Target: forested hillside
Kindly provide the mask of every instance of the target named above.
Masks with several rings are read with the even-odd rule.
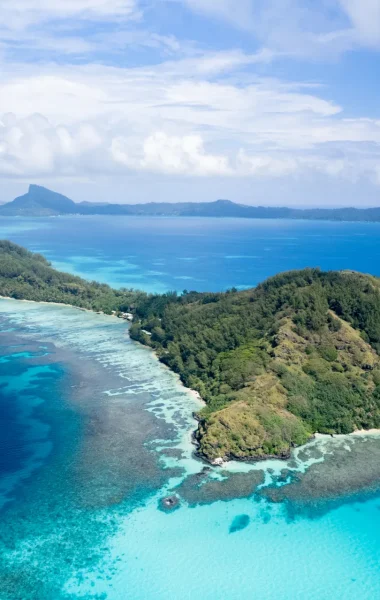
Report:
[[[20,299],[62,303],[97,311],[101,311],[110,314],[112,310],[121,311],[127,311],[142,299],[146,297],[145,293],[132,290],[114,290],[107,285],[94,282],[89,282],[70,274],[59,272],[51,267],[50,263],[41,255],[32,253],[21,247],[8,241],[0,241],[0,295]]]
[[[315,432],[334,433],[348,433],[358,428],[380,427],[380,362],[377,354],[380,350],[380,303],[379,280],[373,277],[350,272],[323,273],[315,268],[285,273],[270,279],[255,289],[242,292],[231,291],[225,294],[188,294],[165,306],[160,305],[160,298],[149,298],[136,309],[142,322],[133,324],[131,335],[156,349],[162,361],[179,374],[186,385],[199,391],[208,406],[201,412],[197,436],[202,454],[209,459],[232,456],[242,458],[289,454],[290,447],[303,443]]]
[[[207,404],[199,415],[199,426],[196,434],[200,453],[209,460],[232,457],[245,459],[269,456],[288,456],[292,447],[304,443],[315,433],[349,433],[356,429],[380,428],[380,279],[352,272],[322,272],[316,268],[279,274],[253,289],[241,292],[233,289],[225,293],[203,293],[191,292],[150,295],[132,290],[114,290],[107,286],[55,271],[43,257],[5,241],[0,243],[0,295],[21,299],[64,303],[107,313],[126,310],[134,312],[134,322],[130,331],[133,338],[153,348],[163,362],[180,375],[183,382],[200,393]]]

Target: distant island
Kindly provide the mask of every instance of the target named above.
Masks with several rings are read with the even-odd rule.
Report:
[[[219,200],[212,202],[199,203],[195,202],[176,203],[162,202],[151,202],[143,204],[121,204],[84,202],[76,203],[63,195],[37,185],[30,185],[27,193],[10,202],[0,205],[0,216],[7,216],[42,217],[72,215],[108,215],[206,217],[226,217],[258,219],[330,220],[334,221],[375,222],[380,222],[380,207],[363,209],[351,208],[328,209],[324,208],[302,209],[279,207],[249,206],[235,203],[229,200]]]
[[[312,268],[279,274],[253,289],[242,291],[232,289],[224,293],[172,292],[160,295],[125,289],[115,290],[108,286],[56,271],[46,259],[8,241],[0,241],[0,296],[18,299],[62,303],[109,314],[130,313],[133,320],[130,330],[131,337],[154,350],[162,362],[179,375],[185,385],[197,391],[206,403],[197,416],[199,423],[195,436],[198,454],[213,464],[229,459],[254,460],[271,456],[286,458],[293,447],[303,444],[317,432],[333,435],[380,427],[380,278],[353,272],[325,272]]]

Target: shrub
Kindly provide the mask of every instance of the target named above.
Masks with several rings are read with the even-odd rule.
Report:
[[[334,346],[323,346],[319,347],[319,353],[323,359],[329,362],[333,362],[337,360],[338,356],[338,352]]]

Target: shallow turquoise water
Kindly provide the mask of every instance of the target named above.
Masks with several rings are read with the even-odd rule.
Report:
[[[380,437],[321,439],[296,452],[291,462],[269,461],[252,466],[232,463],[227,468],[204,471],[204,464],[194,458],[190,435],[195,426],[192,413],[200,404],[148,350],[131,342],[125,322],[64,307],[0,300],[0,600],[58,600],[62,599],[163,600],[201,598],[207,600],[372,600],[380,597],[380,473],[370,487],[355,488],[355,478],[343,489],[339,478],[351,463],[360,472],[380,463]],[[0,236],[47,254],[56,266],[119,286],[132,286],[154,291],[173,289],[220,289],[250,286],[281,270],[316,265],[326,268],[350,268],[380,274],[380,224],[325,223],[196,219],[115,219],[113,218],[5,219],[0,223]],[[163,497],[176,494],[181,506],[172,512],[161,511]],[[285,490],[285,501],[270,501],[264,492],[272,487]],[[295,495],[286,494],[296,476],[302,485]],[[313,479],[302,489],[309,472]]]
[[[379,500],[364,505],[343,507],[317,520],[301,519],[289,524],[281,509],[276,507],[268,510],[271,520],[264,520],[261,506],[251,500],[236,500],[228,503],[218,503],[193,509],[184,508],[171,515],[158,514],[154,503],[146,508],[136,512],[128,519],[113,541],[112,556],[123,559],[111,585],[99,585],[98,589],[106,591],[110,599],[122,599],[122,590],[128,590],[129,597],[140,600],[155,598],[163,599],[200,597],[209,600],[227,598],[231,600],[258,598],[264,600],[321,599],[351,600],[377,598],[380,592],[379,573]],[[229,526],[235,515],[248,514],[251,523],[243,530],[230,535]]]
[[[6,342],[0,369],[7,369],[7,391],[0,396],[3,409],[13,390],[21,407],[28,407],[35,422],[32,449],[20,434],[19,441],[25,452],[24,461],[14,463],[15,482],[6,492],[7,502],[2,510],[0,525],[0,598],[56,599],[71,598],[129,600],[161,600],[203,598],[207,600],[342,599],[371,600],[380,596],[380,494],[375,492],[352,499],[342,496],[336,508],[321,511],[312,503],[307,515],[288,503],[271,503],[259,494],[260,488],[274,482],[285,466],[300,474],[318,462],[323,465],[333,450],[345,444],[353,457],[357,443],[352,438],[322,439],[308,446],[307,457],[296,454],[292,463],[270,461],[254,466],[231,464],[223,471],[212,469],[203,476],[221,486],[205,499],[194,484],[191,502],[177,487],[204,469],[204,464],[193,458],[190,438],[197,401],[182,388],[175,376],[159,364],[149,351],[129,341],[125,322],[73,309],[4,300],[0,302],[1,340]],[[228,495],[235,498],[224,502],[228,473],[258,474],[262,478],[241,496],[241,481]],[[174,492],[180,497],[180,508],[168,514],[159,509],[161,498]],[[46,444],[46,451],[26,474],[20,472],[29,464],[39,443]],[[18,412],[20,425],[25,424],[25,412]],[[372,443],[379,449],[380,440],[374,436]],[[29,401],[32,396],[40,400],[34,405]]]

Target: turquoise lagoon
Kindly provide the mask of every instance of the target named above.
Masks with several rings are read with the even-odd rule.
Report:
[[[0,489],[2,504],[0,528],[0,599],[69,599],[161,600],[203,598],[207,600],[375,599],[380,596],[380,507],[379,480],[380,439],[376,436],[321,438],[296,451],[290,462],[268,461],[254,465],[231,463],[222,469],[211,469],[192,455],[191,432],[196,426],[191,414],[200,404],[148,350],[130,341],[127,325],[119,320],[66,307],[2,300],[0,304],[1,334],[0,382],[2,413],[12,434],[2,439],[2,466],[9,464]],[[174,493],[180,500],[179,508],[168,512],[162,511],[161,499]]]
[[[196,425],[192,415],[200,403],[148,350],[130,341],[127,324],[116,319],[61,306],[0,300],[0,600],[54,600],[69,599],[160,600],[185,599],[226,600],[372,600],[380,596],[380,436],[321,437],[297,451],[289,462],[267,461],[253,465],[232,462],[222,468],[211,468],[194,457],[191,434]],[[47,254],[56,266],[116,285],[133,286],[151,290],[245,288],[280,270],[316,264],[324,268],[351,268],[380,274],[380,224],[273,222],[203,219],[119,219],[95,218],[5,219],[0,223],[0,236]],[[165,511],[161,500],[174,494],[180,505]]]

